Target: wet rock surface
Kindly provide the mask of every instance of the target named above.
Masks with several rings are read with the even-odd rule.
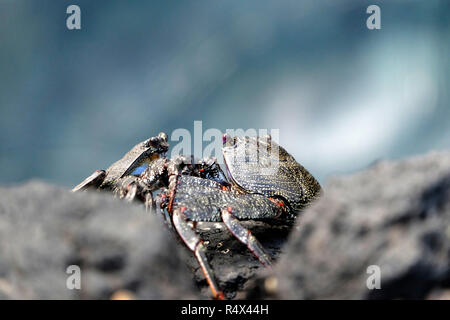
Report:
[[[435,153],[396,162],[381,162],[366,170],[353,175],[333,178],[325,187],[325,195],[302,214],[297,231],[293,232],[285,249],[286,254],[282,256],[273,273],[265,275],[254,281],[247,297],[260,298],[305,299],[436,299],[448,297],[450,282],[450,153]],[[369,290],[367,285],[376,287],[374,266],[380,268],[380,289]]]
[[[378,299],[413,298],[446,299],[450,291],[450,153],[435,153],[400,161],[384,161],[353,175],[334,177],[324,186],[325,194],[301,214],[295,226],[275,225],[261,221],[244,223],[275,259],[274,269],[270,271],[262,266],[247,248],[230,234],[221,223],[198,223],[199,233],[208,249],[207,254],[221,289],[229,299],[259,298],[296,299]],[[141,205],[131,204],[100,192],[85,192],[77,194],[40,182],[31,182],[20,186],[0,188],[0,298],[43,299],[107,299],[112,298],[163,299],[197,298],[209,299],[211,295],[205,279],[194,257],[177,237],[162,224],[162,219],[146,212]],[[70,265],[80,265],[82,274],[81,290],[68,290],[66,268]],[[377,266],[381,272],[381,289],[368,290],[367,281],[373,273],[367,273],[369,266]]]

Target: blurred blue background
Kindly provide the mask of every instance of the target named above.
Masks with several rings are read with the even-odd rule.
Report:
[[[38,178],[71,187],[96,169],[107,167],[135,144],[162,131],[170,133],[177,128],[185,128],[193,132],[193,120],[203,120],[203,129],[252,128],[280,128],[280,143],[324,183],[328,176],[362,169],[379,159],[393,159],[450,147],[449,49],[450,45],[450,1],[302,1],[220,0],[172,1],[64,1],[0,0],[0,184],[8,184]],[[69,31],[66,27],[66,8],[72,4],[80,5],[82,30]],[[381,30],[368,30],[366,8],[373,3],[381,7]]]

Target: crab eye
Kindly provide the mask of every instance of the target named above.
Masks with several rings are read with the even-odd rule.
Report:
[[[222,141],[224,146],[228,146],[234,144],[234,141],[230,135],[226,133],[227,134],[223,134],[222,139]]]
[[[158,137],[161,141],[166,142],[168,141],[168,135],[166,133],[162,132],[158,134]]]

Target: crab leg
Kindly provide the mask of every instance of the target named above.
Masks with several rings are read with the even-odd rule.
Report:
[[[219,289],[215,281],[213,276],[213,272],[208,263],[205,252],[206,250],[200,237],[196,234],[194,230],[187,222],[186,217],[182,211],[183,208],[173,210],[173,223],[178,233],[181,237],[185,243],[188,248],[194,253],[197,260],[203,272],[215,299],[219,299],[221,300],[225,298],[223,293]]]
[[[166,209],[168,200],[167,199],[167,190],[156,196],[155,204],[154,206],[155,210],[159,210],[159,212],[164,219],[164,222],[171,231],[172,229],[172,222],[169,214],[167,210],[164,210]]]
[[[128,187],[129,189],[125,197],[125,201],[126,200],[129,202],[133,201],[135,198],[137,194],[138,188],[137,184],[134,182],[128,185]]]
[[[145,208],[148,213],[149,209],[152,213],[153,212],[156,210],[155,204],[155,201],[154,201],[152,192],[149,191],[145,196]]]
[[[250,230],[246,229],[232,213],[232,207],[222,209],[222,219],[224,223],[230,232],[240,241],[245,244],[248,248],[258,259],[264,266],[269,267],[272,265],[270,256],[264,248],[255,237],[251,234]]]
[[[72,192],[76,192],[78,191],[85,190],[90,187],[93,186],[98,187],[102,184],[105,179],[107,173],[103,170],[96,170],[96,171],[72,189]]]

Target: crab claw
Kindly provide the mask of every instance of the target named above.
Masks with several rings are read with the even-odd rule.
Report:
[[[168,142],[168,137],[166,133],[162,132],[155,137],[153,137],[147,140],[145,144],[145,147],[149,148],[153,148],[155,153],[163,153],[167,152],[169,147]]]
[[[161,141],[166,142],[168,142],[168,135],[164,132],[160,132],[158,135],[158,137]]]
[[[106,176],[106,172],[103,170],[97,170],[70,191],[74,192],[81,191],[86,189],[92,186],[97,187],[101,185],[101,184],[104,180]]]

